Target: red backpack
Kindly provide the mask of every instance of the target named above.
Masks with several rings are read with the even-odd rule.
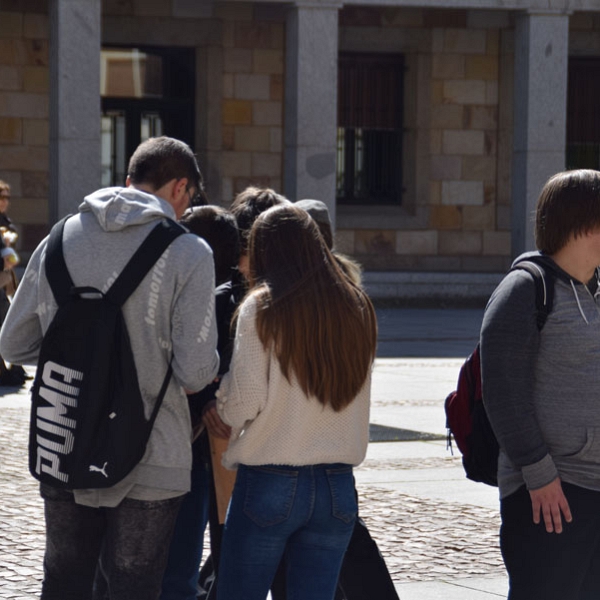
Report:
[[[468,479],[497,487],[497,472],[499,445],[491,426],[483,402],[479,343],[461,367],[458,380],[457,389],[449,394],[445,401],[446,424],[448,435],[448,446],[452,451],[452,437],[462,455],[463,466]],[[511,271],[519,269],[528,271],[533,277],[536,289],[537,327],[541,331],[552,308],[554,291],[554,278],[550,272],[544,268],[543,259],[533,254],[512,265]]]

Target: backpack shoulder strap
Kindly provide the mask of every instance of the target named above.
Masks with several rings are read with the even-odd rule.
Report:
[[[56,301],[59,306],[63,305],[68,299],[70,290],[75,286],[69,272],[64,257],[62,244],[63,232],[66,220],[72,215],[68,215],[53,226],[49,235],[46,247],[45,266],[45,274],[50,286]]]
[[[523,260],[514,265],[510,270],[524,270],[530,273],[534,279],[536,291],[537,326],[540,331],[543,329],[548,316],[552,310],[554,297],[554,276],[540,261],[535,260],[535,256]]]
[[[107,298],[116,305],[121,306],[134,291],[174,239],[187,231],[171,219],[164,218],[157,224],[137,250],[106,294]]]

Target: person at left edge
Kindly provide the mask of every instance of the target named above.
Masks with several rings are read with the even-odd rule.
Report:
[[[218,371],[217,336],[214,314],[214,271],[212,254],[206,243],[193,234],[182,234],[172,243],[124,305],[123,310],[143,396],[154,402],[147,390],[159,390],[172,355],[173,374],[142,459],[127,477],[111,488],[68,491],[42,484],[41,493],[45,503],[46,545],[41,600],[91,599],[130,600],[158,599],[172,531],[182,497],[190,488],[191,448],[191,422],[185,390],[198,391],[212,381]],[[163,218],[178,219],[202,188],[201,174],[191,149],[181,141],[161,136],[141,143],[129,162],[127,186],[102,189],[84,198],[78,213],[66,221],[63,244],[66,263],[75,284],[107,289],[155,225]],[[35,364],[43,336],[57,308],[45,275],[45,239],[33,253],[0,334],[1,353],[12,363]]]

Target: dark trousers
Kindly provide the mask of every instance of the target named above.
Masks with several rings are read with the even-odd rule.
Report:
[[[563,482],[562,486],[573,516],[573,523],[563,523],[563,532],[559,534],[546,532],[543,521],[537,525],[533,524],[530,495],[524,487],[501,501],[502,526],[500,532],[501,551],[509,576],[509,600],[598,600],[600,596],[600,492],[591,491]]]
[[[155,600],[159,598],[163,573],[166,563],[170,540],[182,497],[154,502],[125,499],[116,508],[92,508],[76,504],[72,493],[43,485],[40,492],[45,502],[46,548],[44,560],[44,577],[41,600]],[[94,586],[96,576],[99,584]]]

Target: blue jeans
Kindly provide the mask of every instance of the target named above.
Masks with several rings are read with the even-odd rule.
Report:
[[[163,577],[162,590],[160,600],[196,600],[198,593],[198,582],[200,566],[202,558],[204,535],[208,519],[209,487],[208,479],[210,474],[206,461],[209,459],[195,451],[191,477],[191,490],[184,498],[180,508],[171,542],[167,566]],[[200,445],[203,440],[198,440],[194,443]]]
[[[333,600],[342,559],[352,533],[357,515],[357,505],[352,467],[344,464],[325,464],[301,467],[268,465],[256,467],[240,465],[225,524],[219,571],[218,600],[265,600],[280,560],[284,558],[286,564],[287,600]]]

